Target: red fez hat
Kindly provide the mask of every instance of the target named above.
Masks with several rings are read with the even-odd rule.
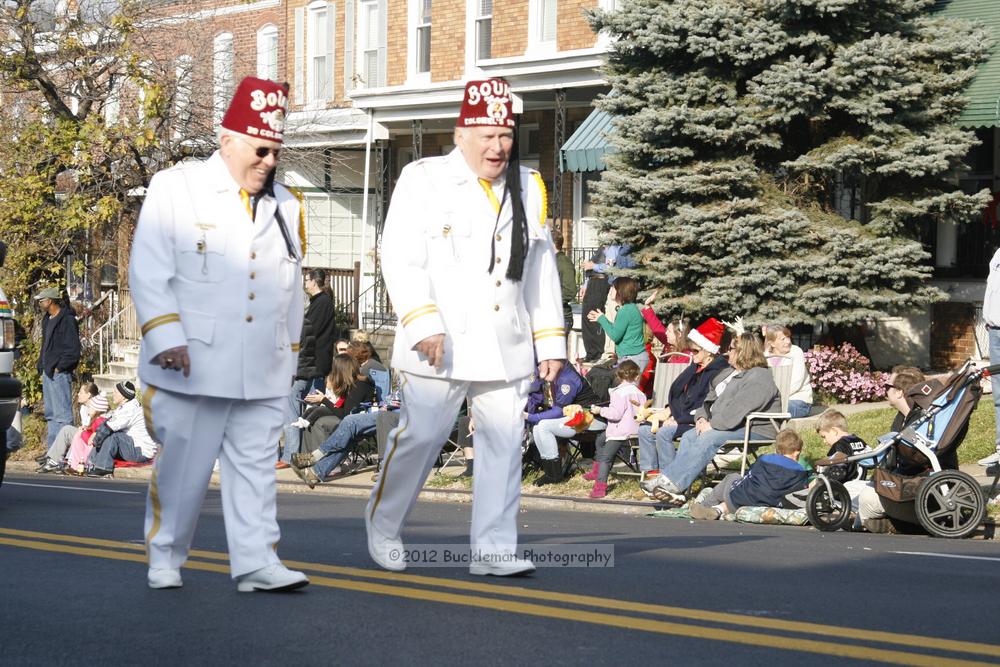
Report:
[[[505,80],[497,78],[487,80],[471,81],[466,84],[457,127],[484,126],[514,128],[515,124],[510,86]]]
[[[221,123],[223,128],[242,135],[282,143],[286,116],[288,85],[254,77],[246,77],[239,84]]]

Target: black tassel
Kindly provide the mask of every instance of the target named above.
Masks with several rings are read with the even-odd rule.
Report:
[[[527,256],[529,245],[529,238],[527,221],[522,196],[522,188],[520,166],[518,155],[518,147],[516,131],[506,174],[506,187],[511,194],[512,214],[511,256],[505,278],[513,282],[518,282],[522,279],[525,260]]]

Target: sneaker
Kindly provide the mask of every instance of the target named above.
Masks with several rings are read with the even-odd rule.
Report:
[[[114,473],[114,470],[109,470],[95,467],[90,469],[86,472],[85,476],[89,478],[100,478],[113,477]]]
[[[1000,476],[1000,463],[994,463],[986,468],[984,474],[991,477]]]
[[[237,587],[239,592],[269,591],[274,592],[294,590],[309,585],[309,580],[303,572],[290,570],[280,563],[276,563],[239,577]]]
[[[153,589],[162,589],[181,588],[183,584],[179,569],[165,568],[149,568],[147,579],[149,587]]]
[[[646,492],[656,497],[657,491],[663,491],[672,495],[683,495],[681,489],[677,488],[675,484],[661,473],[660,475],[655,478],[645,480],[640,483],[641,488]]]
[[[308,486],[311,489],[315,488],[321,481],[311,467],[303,468],[294,467],[293,470]]]
[[[62,473],[63,469],[63,464],[46,458],[46,462],[39,467],[35,472],[38,473],[51,473],[55,472]]]
[[[991,466],[995,464],[1000,463],[1000,450],[992,454],[981,459],[977,461],[978,465],[985,467]]]
[[[721,515],[719,511],[716,507],[695,502],[690,505],[689,511],[692,519],[701,520],[718,520]]]

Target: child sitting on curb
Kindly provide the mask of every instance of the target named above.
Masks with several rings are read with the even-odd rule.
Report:
[[[828,459],[839,452],[849,457],[871,450],[861,438],[848,432],[848,425],[846,417],[840,412],[831,408],[823,412],[817,420],[816,431],[820,437],[830,448],[826,455]],[[830,479],[844,483],[858,478],[859,467],[857,462],[845,462],[827,466],[820,470]]]
[[[645,404],[646,396],[638,387],[641,370],[634,361],[625,360],[614,371],[620,383],[610,391],[610,404],[606,407],[591,406],[591,412],[602,417],[608,424],[606,429],[597,436],[594,470],[584,475],[584,479],[596,481],[589,496],[593,498],[602,498],[606,496],[608,476],[619,448],[631,438],[638,437],[638,423],[635,417],[637,409]]]
[[[713,488],[709,497],[700,503],[695,502],[689,507],[692,519],[707,520],[719,519],[722,515],[733,513],[741,506],[762,506],[799,508],[801,504],[785,497],[808,487],[809,473],[798,461],[803,447],[802,439],[795,430],[785,429],[777,434],[775,440],[775,453],[761,456],[742,479],[738,473],[728,474],[720,484]]]

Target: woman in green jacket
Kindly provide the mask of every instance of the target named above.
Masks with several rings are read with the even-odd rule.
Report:
[[[637,364],[640,369],[645,369],[649,360],[644,338],[644,319],[636,303],[638,292],[638,284],[633,278],[619,277],[614,280],[615,300],[619,305],[613,323],[598,310],[592,310],[586,315],[589,321],[598,323],[615,344],[615,351],[618,365],[627,359]]]

